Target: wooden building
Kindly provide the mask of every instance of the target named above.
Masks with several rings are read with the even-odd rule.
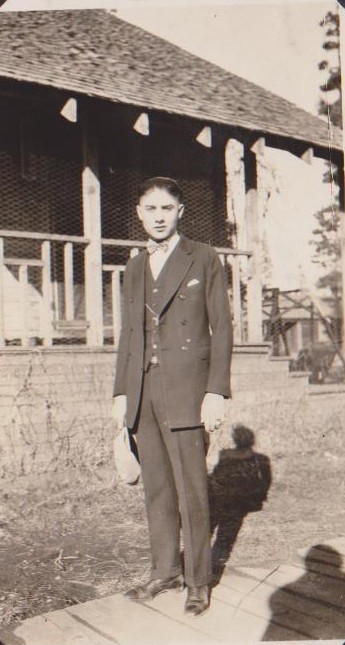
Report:
[[[264,292],[263,307],[263,321],[264,339],[270,341],[272,346],[271,350],[272,356],[290,356],[295,358],[301,350],[322,344],[328,345],[331,347],[335,344],[340,347],[341,339],[341,319],[339,313],[339,307],[335,307],[333,298],[325,297],[318,303],[321,308],[320,311],[308,294],[299,290],[284,291],[280,292],[277,288]]]
[[[0,424],[14,444],[26,447],[16,455],[6,442],[6,472],[25,472],[33,454],[37,457],[36,437],[41,431],[52,444],[52,464],[62,450],[53,448],[55,440],[65,447],[69,427],[83,426],[83,441],[75,444],[75,460],[85,448],[86,424],[90,434],[103,433],[104,419],[108,419],[114,358],[120,330],[122,273],[128,257],[144,246],[144,235],[135,213],[136,193],[139,181],[155,174],[174,176],[181,184],[186,196],[186,214],[181,224],[184,234],[216,246],[228,277],[237,346],[259,347],[263,339],[262,287],[260,274],[259,205],[257,185],[257,168],[266,146],[282,149],[311,162],[314,155],[342,166],[342,132],[273,94],[120,19],[110,10],[64,11],[1,13],[0,38],[0,346],[1,350],[0,393],[5,412]],[[232,184],[235,150],[240,153],[244,214],[242,218],[233,213]],[[96,390],[103,409],[90,403]],[[76,374],[69,380],[72,363]],[[58,357],[66,353],[64,366]],[[41,460],[48,460],[46,447]]]
[[[83,11],[2,13],[0,53],[0,170],[1,182],[0,265],[0,345],[51,345],[74,341],[96,348],[119,339],[121,272],[130,252],[136,252],[144,236],[135,214],[135,194],[139,180],[154,174],[176,176],[186,192],[187,213],[182,227],[186,234],[217,246],[229,275],[237,343],[262,341],[262,314],[260,273],[256,259],[258,210],[256,173],[257,159],[266,145],[284,149],[310,160],[313,154],[329,160],[330,150],[335,163],[341,164],[341,135],[335,129],[331,134],[326,123],[268,92],[123,21],[107,10]],[[236,248],[236,225],[227,214],[232,139],[243,147],[246,247]],[[241,273],[245,260],[250,268]]]

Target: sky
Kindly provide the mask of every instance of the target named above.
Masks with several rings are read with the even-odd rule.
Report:
[[[317,65],[324,55],[322,48],[323,33],[319,24],[329,8],[334,8],[334,2],[289,2],[261,3],[195,6],[191,3],[181,7],[152,6],[148,7],[119,6],[118,15],[127,20],[175,43],[293,102],[316,115],[320,94],[319,88],[324,79]],[[284,288],[296,288],[301,284],[301,276],[312,289],[319,276],[318,268],[310,261],[314,250],[309,243],[315,226],[314,213],[331,200],[331,188],[322,182],[324,163],[316,159],[311,167],[287,153],[267,150],[267,163],[276,169],[279,193],[273,194],[263,226],[273,268],[272,285]]]
[[[320,94],[319,87],[325,80],[317,66],[324,55],[322,44],[323,33],[319,24],[328,10],[334,8],[335,3],[328,0],[316,2],[305,0],[297,2],[277,0],[268,3],[257,0],[234,2],[230,0],[226,2],[182,0],[169,1],[125,0],[7,0],[1,10],[91,8],[116,8],[120,17],[164,38],[293,102],[316,115]],[[267,163],[276,167],[280,193],[272,198],[265,222],[266,239],[272,258],[275,282],[282,288],[292,288],[299,285],[301,271],[311,283],[317,280],[316,268],[311,262],[312,249],[309,243],[315,223],[313,214],[331,200],[331,188],[322,182],[323,163],[316,159],[311,167],[287,153],[280,153],[267,149]]]
[[[182,7],[131,7],[119,5],[119,16],[167,39],[191,51],[292,101],[316,114],[320,74],[316,66],[320,56],[322,41],[322,32],[318,23],[325,13],[326,3],[287,2],[276,4],[214,5],[204,6],[186,5]]]
[[[199,5],[145,7],[120,5],[118,11],[119,16],[227,69],[293,102],[316,115],[320,94],[319,88],[324,79],[317,65],[324,55],[322,48],[323,33],[319,24],[329,8],[334,8],[334,2],[294,2],[256,3],[248,3],[221,5],[217,4]],[[324,163],[316,159],[311,167],[287,153],[267,150],[267,163],[276,169],[279,193],[273,194],[263,226],[273,268],[272,285],[284,288],[297,288],[303,279],[312,289],[319,276],[319,270],[311,260],[313,249],[309,243],[315,226],[314,213],[331,200],[331,188],[322,181]]]

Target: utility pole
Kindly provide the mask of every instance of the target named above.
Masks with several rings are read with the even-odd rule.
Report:
[[[342,197],[341,198],[343,203],[340,204],[340,234],[341,256],[342,284],[342,346],[343,354],[345,351],[345,216],[344,189],[341,192]],[[343,145],[344,157],[345,155],[345,136],[344,132],[345,124],[345,10],[338,1],[338,6],[340,21],[340,51],[341,73],[342,114],[343,132]],[[342,177],[343,187],[345,184],[345,177]],[[344,163],[343,165],[342,171],[344,174]]]

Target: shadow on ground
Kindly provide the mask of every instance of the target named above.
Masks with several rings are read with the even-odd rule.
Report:
[[[267,496],[271,481],[271,471],[269,457],[254,451],[255,433],[244,425],[236,425],[233,430],[232,434],[235,447],[221,450],[218,462],[209,476],[211,533],[213,537],[212,556],[212,565],[214,577],[214,584],[219,583],[245,517],[247,513],[260,511]]]
[[[271,619],[261,640],[265,641],[325,639],[343,639],[345,632],[345,614],[344,610],[345,588],[345,575],[342,570],[342,556],[332,547],[320,544],[310,548],[305,558],[305,572],[299,579],[279,589],[270,598]]]

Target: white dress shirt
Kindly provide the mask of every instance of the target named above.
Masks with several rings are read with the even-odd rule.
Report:
[[[168,240],[164,240],[168,247],[167,249],[163,249],[159,248],[153,253],[149,257],[150,266],[151,270],[154,280],[157,279],[165,264],[168,258],[171,254],[179,242],[180,236],[176,231]]]

